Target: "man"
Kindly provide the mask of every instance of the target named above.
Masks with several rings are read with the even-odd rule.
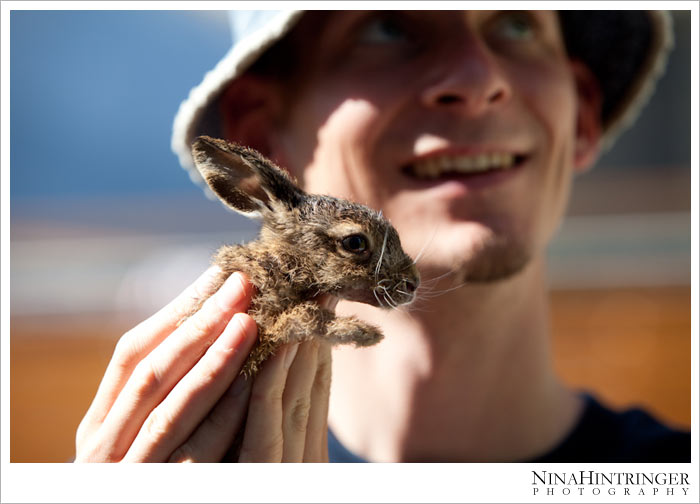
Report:
[[[188,146],[196,135],[209,134],[254,147],[290,170],[308,192],[331,194],[381,209],[399,232],[405,250],[419,261],[425,294],[407,311],[388,311],[342,301],[336,311],[357,316],[381,327],[386,340],[369,349],[337,348],[333,353],[332,388],[330,384],[330,349],[314,341],[286,347],[268,361],[252,383],[235,377],[255,337],[255,325],[245,312],[252,290],[242,275],[233,275],[196,315],[177,327],[191,297],[207,291],[209,272],[177,300],[121,338],[94,402],[77,431],[78,460],[222,460],[242,428],[241,461],[318,461],[331,460],[411,461],[689,461],[689,436],[669,430],[641,411],[616,414],[561,384],[551,368],[544,250],[563,217],[573,175],[592,166],[602,147],[638,109],[663,60],[668,44],[666,18],[658,13],[565,13],[545,11],[392,12],[234,13],[233,28],[244,35],[182,105],[175,122],[173,146],[184,166],[192,167]],[[593,44],[608,36],[604,54]]]

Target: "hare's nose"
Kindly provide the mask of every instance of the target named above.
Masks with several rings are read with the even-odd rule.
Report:
[[[403,281],[405,288],[408,293],[414,293],[417,288],[417,284],[414,280],[407,279]]]

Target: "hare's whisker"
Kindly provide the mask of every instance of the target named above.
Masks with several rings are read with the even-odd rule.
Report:
[[[467,284],[467,281],[458,285],[446,289],[434,291],[421,292],[421,298],[433,298],[455,290],[460,288]]]
[[[413,262],[414,265],[417,264],[420,259],[427,248],[428,245],[431,244],[434,238],[437,231],[437,226],[433,228],[433,232],[432,235],[429,240],[426,241],[417,255]]]
[[[384,306],[381,301],[376,291],[376,289],[372,289],[373,295],[374,293],[375,298],[379,304],[380,307],[382,307]]]
[[[386,297],[392,301],[394,307],[400,306],[399,305],[399,303],[398,303],[394,300],[393,299],[389,293],[388,290],[385,289],[385,293]]]
[[[382,296],[384,300],[390,307],[395,309],[398,305],[394,302],[393,303],[393,299],[389,296],[388,291],[385,287],[384,288],[383,286],[379,288],[382,290]]]
[[[428,279],[422,280],[421,281],[421,285],[424,286],[431,284],[429,283],[434,283],[444,278],[449,275],[454,273],[457,270],[453,269],[451,270],[446,272],[436,277]]]
[[[388,234],[388,226],[385,231],[382,248],[381,249],[380,255],[375,271],[375,279],[379,277],[378,276],[381,266],[386,246]]]
[[[425,308],[420,308],[417,306],[417,302],[421,300],[417,297],[411,304],[406,306],[407,310],[407,313],[413,316],[413,313],[432,313],[435,311],[433,310],[429,310]]]

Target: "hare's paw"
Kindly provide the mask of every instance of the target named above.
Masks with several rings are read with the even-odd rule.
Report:
[[[376,344],[383,338],[383,334],[376,327],[354,318],[346,317],[339,317],[329,323],[326,327],[327,331],[323,338],[334,344],[353,344],[358,347],[370,346]]]
[[[267,332],[272,335],[270,339],[280,342],[305,341],[313,338],[320,333],[322,333],[327,321],[333,318],[333,314],[321,308],[317,303],[311,302],[307,302],[293,306],[280,314],[276,315],[274,320],[268,327]]]

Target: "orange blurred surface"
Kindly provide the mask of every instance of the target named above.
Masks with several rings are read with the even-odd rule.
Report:
[[[642,405],[663,420],[681,426],[690,426],[691,371],[690,332],[690,286],[616,290],[557,291],[552,294],[552,326],[554,337],[553,346],[557,370],[565,381],[575,387],[588,389],[613,407]],[[67,462],[73,457],[75,431],[95,392],[118,337],[132,326],[133,322],[117,321],[110,315],[100,316],[39,318],[13,318],[11,322],[11,462]]]
[[[664,288],[588,291],[560,291],[553,295],[552,329],[554,336],[553,343],[556,367],[563,380],[573,386],[590,389],[611,407],[641,406],[668,423],[686,428],[691,426],[691,316],[690,287],[669,287]]]

